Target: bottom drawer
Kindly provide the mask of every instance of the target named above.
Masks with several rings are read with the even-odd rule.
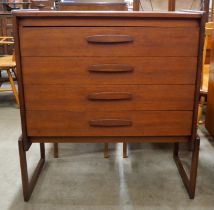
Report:
[[[26,115],[28,136],[73,136],[186,136],[191,135],[192,119],[192,111],[131,111],[109,112],[63,112],[41,111],[27,111]]]

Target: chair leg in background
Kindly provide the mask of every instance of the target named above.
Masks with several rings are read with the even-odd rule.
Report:
[[[109,158],[109,152],[108,143],[104,143],[104,158]]]
[[[127,152],[127,143],[123,142],[123,158],[127,158],[128,157]]]
[[[53,147],[54,145],[54,158],[58,158],[59,156],[59,148],[58,143],[54,143]]]
[[[9,68],[7,71],[8,76],[11,86],[13,92],[16,100],[17,105],[19,105],[19,101],[17,89],[16,89],[14,80],[13,79],[12,75]]]

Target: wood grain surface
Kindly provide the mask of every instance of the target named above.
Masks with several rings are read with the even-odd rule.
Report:
[[[39,136],[43,137],[48,136],[186,136],[191,134],[192,120],[192,111],[130,111],[106,112],[102,110],[101,111],[91,112],[74,112],[58,111],[60,112],[52,111],[26,111],[27,117],[27,131],[29,136]],[[122,127],[91,127],[88,123],[92,120],[103,120],[114,119],[128,120],[132,122],[132,126]]]

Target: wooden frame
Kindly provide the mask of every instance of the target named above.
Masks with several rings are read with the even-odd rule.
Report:
[[[22,76],[21,57],[19,37],[19,19],[26,17],[32,18],[40,16],[43,17],[48,17],[52,16],[57,17],[82,17],[86,16],[96,18],[109,17],[113,18],[115,16],[119,18],[126,18],[130,17],[139,19],[140,17],[149,18],[154,17],[154,13],[128,13],[119,12],[114,14],[106,12],[101,13],[97,12],[84,13],[80,12],[69,13],[63,12],[58,13],[54,12],[48,13],[50,12],[16,12],[14,17],[16,52],[18,76],[20,103],[20,109],[22,124],[22,136],[19,140],[19,150],[23,190],[25,202],[29,200],[45,161],[45,154],[44,143],[48,143],[79,142],[81,138],[81,142],[101,142],[105,143],[118,142],[122,142],[121,138],[111,137],[103,137],[92,138],[88,137],[80,138],[76,137],[72,138],[68,137],[32,137],[27,135],[26,120],[26,114]],[[165,137],[140,137],[140,142],[168,142],[175,143],[173,155],[183,181],[187,189],[190,198],[194,199],[196,182],[198,160],[199,146],[200,139],[197,136],[197,119],[199,96],[201,76],[204,33],[204,16],[202,12],[187,13],[176,13],[172,14],[168,13],[159,13],[155,14],[155,17],[168,18],[172,17],[175,18],[189,17],[198,19],[198,23],[200,27],[200,36],[198,52],[198,58],[196,82],[194,106],[194,109],[192,121],[192,131],[191,136],[181,137],[177,136]],[[29,150],[32,143],[40,143],[40,147],[41,157],[37,167],[36,168],[32,179],[29,183],[27,169],[26,152]],[[191,140],[193,144],[193,152],[191,164],[191,169],[189,179],[184,169],[178,155],[179,149],[179,143],[189,142],[187,141]],[[139,142],[139,138],[128,137],[124,137],[124,142]],[[127,156],[126,151],[126,145],[123,149],[125,156]],[[109,156],[106,151],[106,156]]]
[[[34,171],[31,179],[29,179],[28,172],[27,163],[26,152],[24,148],[24,142],[21,135],[18,142],[19,149],[20,163],[22,179],[22,183],[24,200],[27,201],[29,200],[33,190],[35,186],[41,172],[45,162],[45,148],[44,143],[40,143],[40,159]]]
[[[22,135],[19,139],[18,143],[19,149],[20,163],[22,182],[24,200],[27,201],[30,199],[32,193],[41,172],[43,168],[45,161],[45,153],[44,142],[40,142],[40,159],[33,173],[32,177],[30,181],[29,180],[27,165],[26,152],[27,152],[24,148],[24,141],[22,137]],[[175,142],[174,145],[173,157],[176,164],[181,177],[189,195],[190,199],[194,199],[196,185],[197,171],[199,152],[200,138],[197,136],[196,140],[193,143],[193,148],[192,153],[191,164],[190,175],[188,176],[179,157],[179,142]],[[127,156],[127,147],[126,149],[127,144],[124,144],[123,151],[124,156],[122,157],[126,158]],[[108,158],[108,150],[105,150],[105,158]],[[104,144],[106,149],[106,145],[110,142]],[[136,140],[132,142],[140,142]],[[78,142],[77,139],[76,141],[72,141],[74,142]],[[72,142],[69,139],[69,143]],[[150,142],[147,139],[146,142]],[[157,142],[159,140],[157,140],[153,142]],[[96,141],[97,143],[100,141]]]
[[[190,176],[188,178],[188,176],[179,157],[179,144],[177,143],[174,144],[174,147],[173,156],[178,169],[184,184],[186,188],[190,198],[193,199],[195,195],[195,191],[197,174],[197,169],[199,153],[200,141],[200,139],[197,135],[196,139],[193,144],[193,150],[191,162]]]

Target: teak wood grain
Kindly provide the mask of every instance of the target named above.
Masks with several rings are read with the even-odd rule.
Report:
[[[101,57],[92,57],[88,58],[82,57],[22,57],[22,67],[23,71],[22,75],[24,80],[23,84],[46,85],[54,84],[61,85],[76,85],[78,86],[83,84],[87,85],[92,84],[195,84],[195,78],[197,66],[197,57],[151,57],[107,57],[109,58]],[[128,65],[134,70],[126,72],[106,72],[90,71],[90,69],[97,65],[96,69],[102,70],[104,68],[99,66],[107,64]]]
[[[193,110],[194,94],[194,85],[108,85],[102,86],[98,84],[95,86],[82,86],[78,87],[74,86],[56,85],[25,85],[25,94],[26,110],[54,110],[58,111],[62,110],[67,111],[83,111],[87,110],[94,111],[98,110],[102,111],[137,110]]]
[[[161,20],[162,21],[171,19],[181,21],[179,22],[185,21],[189,21],[193,22],[198,21],[200,26],[200,22],[202,18],[203,12],[197,11],[191,11],[185,12],[187,11],[172,12],[174,13],[166,12],[155,12],[157,13],[145,11],[146,12],[126,12],[122,11],[112,12],[104,11],[106,12],[102,12],[80,11],[74,11],[70,12],[58,11],[50,11],[52,12],[46,11],[35,11],[37,10],[27,11],[27,12],[22,10],[18,11],[18,10],[13,12],[13,14],[17,19],[21,19],[22,22],[26,16],[28,20],[41,18],[48,19],[54,19],[52,20],[59,19],[69,18],[71,19],[75,17],[88,19],[89,18],[93,17],[93,18],[97,17],[102,19],[103,18],[107,18],[111,20],[112,22],[116,18],[128,18],[131,20],[138,20],[139,18],[143,20],[148,20],[146,19],[151,18],[157,21]]]
[[[172,143],[174,142],[185,143],[189,140],[188,136],[166,136],[162,137],[148,136],[130,136],[122,137],[124,136],[119,137],[111,136],[107,136],[103,137],[103,136],[96,137],[96,136],[89,137],[83,136],[85,137],[74,137],[68,136],[70,137],[29,137],[30,140],[34,143],[38,143],[42,142],[47,143],[59,143],[57,142],[64,143],[80,143],[78,142],[87,143],[116,143],[121,142],[128,143],[126,142],[133,143],[141,143],[145,142],[156,143]]]
[[[173,156],[190,197],[194,199],[195,191],[200,139],[197,136],[197,118],[202,60],[202,54],[204,34],[204,16],[202,12],[157,13],[135,12],[56,12],[18,11],[14,13],[17,66],[20,97],[22,128],[22,136],[19,141],[19,147],[24,199],[29,201],[36,179],[29,183],[27,170],[26,153],[32,143],[40,142],[41,158],[33,177],[38,177],[44,162],[44,142],[97,142],[101,143],[116,142],[169,142],[174,143],[174,149]],[[179,142],[193,141],[193,151],[189,179],[179,158]],[[121,43],[121,37],[129,37],[129,42]]]
[[[200,22],[190,19],[183,18],[183,19],[168,16],[166,19],[160,19],[148,17],[149,18],[131,19],[127,17],[117,17],[116,19],[109,17],[105,17],[105,21],[104,22],[100,15],[100,18],[88,16],[86,22],[83,15],[83,17],[77,17],[75,16],[71,18],[65,17],[63,16],[59,18],[52,18],[48,17],[44,18],[44,17],[39,16],[35,18],[28,17],[27,19],[23,17],[21,25],[24,27],[43,27],[45,26],[50,27],[54,26],[55,27],[60,26],[58,27],[67,26],[65,27],[72,26],[79,26],[77,27],[83,26],[96,27],[100,26],[102,27],[117,26],[119,27],[124,26],[124,21],[126,21],[126,26],[137,27],[180,27],[191,28],[189,27],[199,28],[200,24],[198,23]],[[112,16],[114,16],[114,13],[112,13]]]
[[[43,136],[41,137],[50,136],[125,136],[186,136],[191,134],[192,112],[190,111],[128,111],[106,112],[101,109],[93,112],[79,112],[57,111],[26,111],[27,129],[29,136]],[[107,120],[110,119],[115,119],[128,120],[132,122],[131,126],[121,127],[94,127],[89,125],[89,122],[93,120]]]
[[[22,56],[86,56],[84,57],[95,56],[99,57],[106,56],[197,56],[198,52],[197,45],[198,47],[199,31],[197,28],[168,28],[160,27],[162,28],[148,27],[23,27],[21,30],[20,39]],[[121,43],[120,41],[112,43],[90,43],[86,40],[91,36],[99,36],[97,35],[108,36],[127,36],[133,38],[132,42]]]

